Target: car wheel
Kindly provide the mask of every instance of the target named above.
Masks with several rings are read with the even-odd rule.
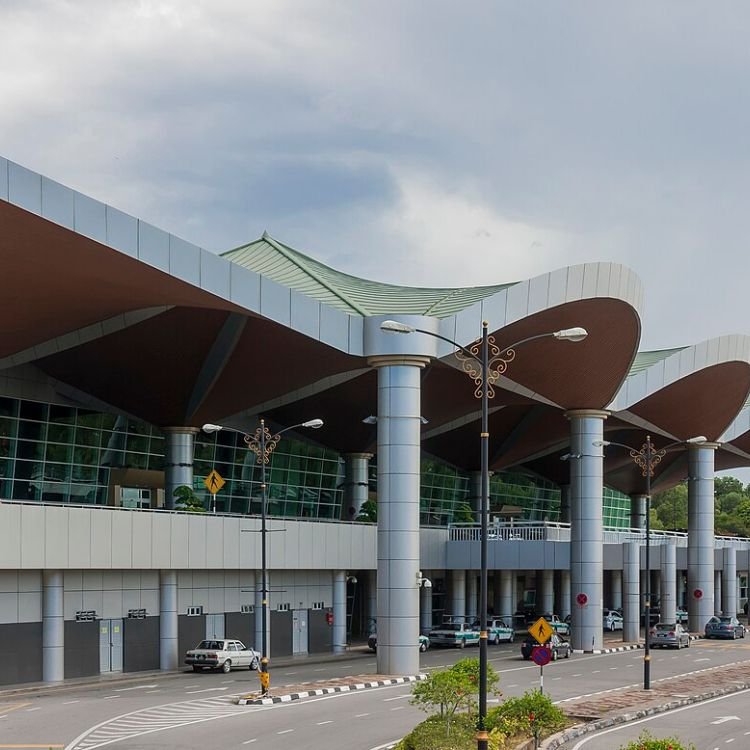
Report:
[[[552,651],[551,658],[552,661],[557,661],[558,657],[558,655],[557,650],[553,649]]]
[[[425,652],[427,649],[426,643],[420,642],[419,647],[420,652]]]
[[[611,624],[610,622],[609,628],[608,628],[610,632],[614,632],[615,628],[614,622],[612,622]]]
[[[569,647],[566,651],[565,656],[566,659],[570,657],[571,653],[571,649]]]
[[[513,643],[515,634],[513,633],[512,632],[508,640],[509,643]],[[744,633],[743,636],[744,638]]]
[[[258,670],[259,666],[259,662],[257,657],[254,657],[251,661],[249,668],[251,670]]]
[[[460,649],[464,649],[466,644],[464,640],[461,640],[458,644],[457,648],[458,647]]]
[[[500,643],[500,639],[499,634],[497,634],[494,636],[493,643],[495,645],[499,645]]]
[[[230,673],[231,669],[231,660],[227,660],[222,664],[221,668],[224,674]]]

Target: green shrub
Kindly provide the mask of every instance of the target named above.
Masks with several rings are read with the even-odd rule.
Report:
[[[695,746],[691,743],[688,745],[683,744],[677,737],[656,738],[647,731],[643,731],[637,740],[632,741],[626,745],[621,746],[619,750],[695,750]]]
[[[467,714],[456,714],[453,719],[450,735],[446,736],[443,722],[438,715],[431,716],[417,726],[395,746],[394,750],[476,750],[476,728],[474,720]],[[490,750],[505,750],[509,747],[504,736],[496,730],[491,730],[489,734],[488,746]]]
[[[536,690],[526,692],[522,697],[509,698],[496,708],[491,709],[488,713],[487,724],[489,729],[495,728],[505,735],[509,736],[520,733],[527,733],[531,735],[535,733],[546,734],[563,729],[568,721],[562,710],[553,704],[550,698]]]

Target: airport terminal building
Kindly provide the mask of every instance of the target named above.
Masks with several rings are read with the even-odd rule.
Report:
[[[470,348],[488,321],[494,352],[489,416],[490,530],[487,540],[491,611],[508,619],[524,604],[572,618],[573,647],[587,652],[602,647],[602,608],[624,608],[625,639],[637,640],[643,591],[658,596],[664,618],[683,605],[695,632],[716,612],[735,614],[747,600],[750,540],[714,536],[714,471],[750,465],[750,336],[736,334],[660,352],[640,352],[642,288],[634,271],[614,263],[594,263],[560,269],[525,281],[455,289],[402,288],[341,273],[268,236],[219,256],[0,157],[0,255],[5,279],[0,340],[0,684],[47,680],[109,672],[179,668],[184,651],[202,638],[225,635],[258,645],[262,628],[261,537],[267,537],[269,655],[337,651],[378,624],[378,672],[401,675],[418,671],[416,636],[446,615],[478,615],[480,459],[480,416],[477,383],[452,341]],[[636,455],[648,436],[663,453],[650,480],[654,492],[688,481],[688,533],[651,532],[650,571],[645,567],[646,481]],[[260,460],[243,438],[254,434],[261,418],[278,439],[268,457],[263,488]],[[581,342],[557,340],[552,333],[579,326],[589,333]],[[266,497],[267,534],[261,534],[262,499]],[[221,488],[205,481],[214,471],[226,482]],[[315,418],[324,424],[313,432],[300,425]],[[209,422],[226,428],[209,434],[200,428]],[[413,333],[389,332],[387,320]]]

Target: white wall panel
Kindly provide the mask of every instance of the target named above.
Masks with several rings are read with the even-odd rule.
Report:
[[[595,293],[596,297],[604,297],[608,296],[611,288],[610,281],[610,275],[615,264],[607,263],[598,263],[598,272]]]
[[[172,558],[172,520],[178,516],[165,513],[150,513],[149,516],[151,523],[151,566],[156,569],[167,569],[173,567]],[[145,567],[145,564],[136,558],[134,563],[141,567]]]
[[[42,575],[41,571],[29,570],[20,570],[18,573],[18,588],[19,592],[42,592]]]
[[[133,528],[133,513],[129,512],[121,512],[113,514],[112,531],[112,555],[111,566],[114,568],[128,568],[133,567],[132,550]],[[135,566],[140,568],[140,564]]]
[[[36,214],[41,214],[41,176],[13,162],[8,162],[8,196],[9,202]]]
[[[279,284],[265,277],[260,278],[261,283],[260,306],[262,316],[268,319],[273,320],[288,326],[290,325],[290,289]]]
[[[586,263],[584,267],[582,294],[584,298],[590,298],[596,296],[598,280],[599,264],[591,263]]]
[[[69,535],[68,523],[71,516],[70,510],[63,507],[47,507],[45,514],[45,568],[63,568],[69,565]]]
[[[123,617],[127,617],[128,610],[145,608],[145,606],[142,602],[142,598],[140,590],[123,590],[121,593],[121,602]],[[147,610],[147,615],[150,616],[157,614],[156,610]]]
[[[358,356],[362,356],[364,352],[364,319],[358,316],[348,315],[349,337],[348,351],[351,355]]]
[[[169,265],[170,273],[174,276],[196,286],[200,286],[201,278],[201,248],[173,235],[169,235]]]
[[[65,570],[63,573],[63,586],[65,591],[77,591],[79,592],[83,590],[83,571],[73,569],[75,570]]]
[[[235,519],[225,518],[221,519],[222,527],[222,539],[221,548],[223,564],[223,568],[232,568],[240,566],[240,545],[243,541],[242,537],[242,533],[232,533],[236,531],[237,523]]]
[[[481,311],[480,318],[488,320],[491,331],[498,330],[504,326],[506,322],[507,300],[508,295],[507,288],[481,301]]]
[[[205,534],[206,560],[207,567],[217,569],[222,569],[225,567],[223,545],[223,519],[219,517],[207,516]]]
[[[63,604],[64,620],[75,620],[76,612],[84,609],[83,600],[83,592],[79,590],[68,590],[66,589],[63,594]]]
[[[123,571],[119,570],[106,570],[102,572],[102,577],[100,589],[103,590],[118,590],[122,589],[123,583]]]
[[[115,513],[101,513],[93,509],[91,521],[91,565],[95,568],[107,568],[111,567],[112,555],[112,518]]]
[[[18,592],[14,592],[12,593],[0,593],[0,623],[19,623]]]
[[[137,257],[138,251],[138,220],[134,217],[129,215],[110,206],[106,206],[105,216],[106,222],[106,244],[133,258]]]
[[[205,568],[207,563],[206,544],[206,519],[199,517],[191,517],[188,523],[188,544],[189,550],[188,565],[192,568]]]
[[[142,566],[150,566],[152,561],[152,529],[151,520],[148,514],[135,512],[130,515],[131,519],[132,541],[132,550],[131,561],[133,565]]]
[[[230,299],[237,304],[249,310],[260,312],[260,276],[256,273],[235,264],[231,264],[230,273]]]
[[[17,593],[19,590],[19,580],[18,571],[13,570],[5,571],[0,570],[0,593]]]
[[[145,608],[150,617],[159,613],[159,594],[158,590],[153,590],[150,589],[141,591],[140,606],[135,608]]]
[[[20,506],[22,516],[20,526],[21,550],[21,567],[42,569],[46,568],[45,555],[45,508],[34,506]],[[12,506],[3,504],[0,508],[4,515]],[[0,529],[4,525],[0,523]]]
[[[89,509],[83,508],[70,508],[66,514],[68,522],[68,536],[67,541],[69,552],[66,556],[65,565],[83,568],[91,567],[91,513]],[[52,563],[48,561],[48,567],[52,567]]]
[[[123,594],[122,590],[104,590],[102,593],[102,608],[100,613],[101,617],[108,619],[115,619],[125,617],[127,613],[123,608]]]
[[[62,185],[42,176],[42,192],[41,215],[46,219],[72,230],[75,224],[74,195],[72,191]]]
[[[208,590],[207,608],[206,613],[221,613],[225,612],[225,591],[223,585],[219,586],[211,586]]]
[[[169,234],[162,230],[141,220],[138,225],[138,256],[141,261],[147,264],[155,267],[165,272],[169,272]]]
[[[584,265],[576,265],[568,268],[568,272],[566,294],[566,302],[578,300],[582,298],[583,291],[584,269]]]
[[[321,303],[320,308],[320,329],[319,340],[324,343],[343,351],[348,351],[349,345],[349,315],[342,311],[335,309]]]
[[[506,323],[509,324],[527,316],[529,307],[529,281],[523,281],[513,286],[508,289],[508,299],[506,319]]]
[[[21,506],[10,504],[0,504],[0,568],[21,568],[22,537],[21,532]]]
[[[170,554],[170,560],[169,564],[163,567],[174,568],[189,568],[188,541],[188,528],[189,520],[188,516],[179,514],[170,514],[171,535],[168,539]]]
[[[81,580],[77,586],[71,586],[74,588],[80,588],[83,590],[102,590],[104,587],[104,581],[105,571],[110,582],[111,582],[110,571],[94,570],[81,570]]]
[[[0,200],[8,200],[8,160],[4,158],[0,157]]]
[[[74,192],[75,214],[75,232],[101,243],[106,243],[106,205],[80,193]]]
[[[92,610],[96,611],[98,616],[102,616],[104,609],[104,595],[102,591],[83,591],[81,598],[82,604],[81,609],[86,610]]]
[[[205,570],[193,569],[192,584],[193,589],[203,588],[208,588],[209,584],[209,572]]]
[[[223,298],[228,298],[230,293],[230,271],[231,263],[227,260],[205,250],[201,250],[200,256],[201,272],[201,287],[207,291]]]
[[[292,290],[291,293],[291,324],[292,328],[314,339],[318,339],[320,335],[320,316],[321,304],[317,301],[307,296]]]
[[[40,592],[28,593],[18,593],[18,614],[19,622],[40,622],[42,619],[42,597]]]
[[[547,308],[548,300],[550,277],[549,273],[530,279],[529,285],[528,314],[533,314]]]

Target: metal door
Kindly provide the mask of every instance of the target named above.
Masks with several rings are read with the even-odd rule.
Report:
[[[225,616],[222,612],[221,614],[209,614],[205,615],[206,629],[206,633],[205,637],[208,639],[225,639]]]
[[[122,619],[118,619],[110,620],[100,620],[100,636],[99,640],[100,652],[100,673],[117,672],[122,671],[123,665],[123,623]]]
[[[308,612],[305,608],[300,610],[294,610],[292,614],[293,618],[292,622],[293,626],[293,654],[304,654],[308,653],[308,648],[309,644],[308,637]]]

